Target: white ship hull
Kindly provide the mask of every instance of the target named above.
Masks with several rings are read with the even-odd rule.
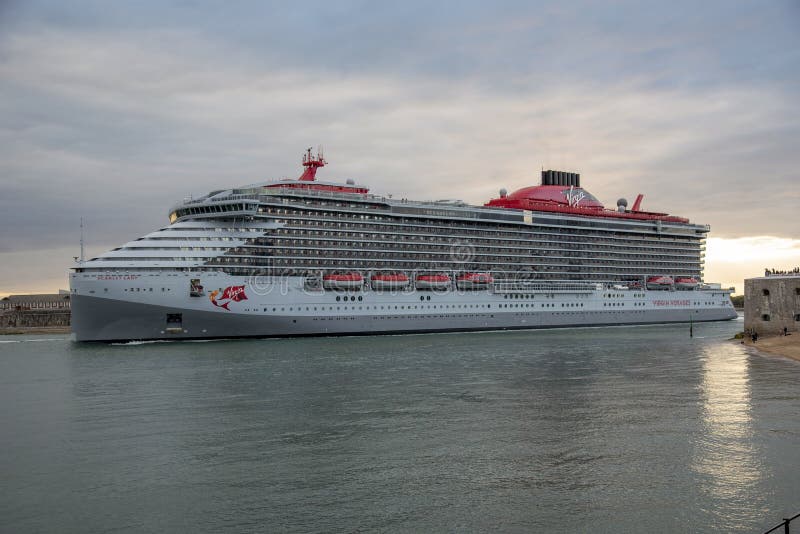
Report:
[[[366,185],[315,180],[317,169],[327,164],[320,154],[314,157],[309,150],[301,160],[305,170],[299,179],[274,180],[216,191],[177,203],[169,211],[170,224],[94,258],[79,261],[71,276],[73,331],[77,340],[177,339],[250,336],[360,334],[555,327],[719,320],[735,318],[727,290],[711,289],[675,292],[673,279],[703,281],[703,248],[709,228],[680,217],[640,210],[640,196],[632,209],[609,210],[580,185],[579,174],[560,171],[542,171],[542,182],[474,207],[459,201],[414,201],[370,194]],[[627,289],[646,282],[663,284],[653,290]]]
[[[736,317],[727,290],[668,291],[617,290],[612,289],[497,291],[432,291],[307,290],[302,277],[237,277],[219,273],[200,273],[105,275],[98,273],[71,273],[73,335],[77,341],[110,341],[318,335],[339,335],[541,328],[728,320]],[[190,280],[200,278],[207,295],[190,297]],[[234,298],[220,299],[226,289],[241,288]],[[210,298],[216,289],[216,303]]]

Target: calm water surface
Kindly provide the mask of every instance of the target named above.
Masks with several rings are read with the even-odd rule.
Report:
[[[696,325],[691,340],[685,325],[468,334],[131,344],[121,346],[72,344],[63,336],[7,336],[0,339],[0,529],[5,532],[240,532],[423,531],[760,532],[800,509],[800,362],[751,355],[728,339],[743,327],[741,322]]]

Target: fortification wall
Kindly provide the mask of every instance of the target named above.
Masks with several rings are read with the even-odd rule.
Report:
[[[800,276],[751,278],[745,280],[744,319],[746,331],[755,331],[761,334],[775,334],[782,333],[784,328],[789,332],[797,332],[800,327]]]
[[[24,310],[18,311],[14,310],[0,313],[0,328],[28,328],[51,327],[65,327],[70,325],[70,310],[54,310],[42,311]]]

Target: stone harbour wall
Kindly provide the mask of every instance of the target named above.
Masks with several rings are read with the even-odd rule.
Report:
[[[800,325],[800,276],[767,276],[769,277],[745,279],[744,320],[746,332],[756,331],[760,334],[777,334],[782,333],[784,328],[789,332],[797,332]]]
[[[69,310],[50,310],[46,311],[38,310],[36,311],[30,310],[0,312],[0,328],[30,328],[53,327],[66,327],[70,325],[70,317],[71,315]]]

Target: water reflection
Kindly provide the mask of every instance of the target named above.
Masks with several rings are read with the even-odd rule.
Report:
[[[711,521],[718,525],[725,525],[731,529],[740,528],[759,515],[765,501],[758,490],[763,478],[761,461],[752,439],[753,430],[751,396],[747,355],[743,351],[725,344],[716,344],[704,347],[703,383],[704,404],[702,416],[703,432],[696,445],[693,468],[701,475],[700,492],[708,504],[706,512],[712,516]]]

